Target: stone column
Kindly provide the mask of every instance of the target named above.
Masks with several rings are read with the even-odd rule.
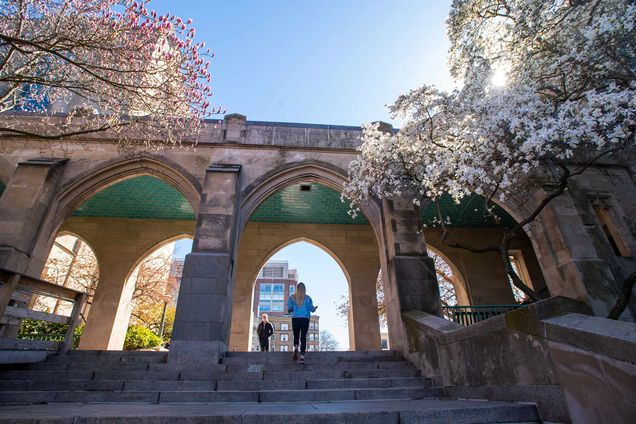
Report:
[[[590,206],[584,204],[585,199],[576,197],[571,191],[553,200],[531,225],[533,231],[536,256],[541,266],[551,296],[563,296],[582,301],[588,304],[597,316],[605,317],[616,301],[623,281],[625,277],[611,248],[605,239]]]
[[[368,260],[367,267],[363,269],[359,267],[349,267],[348,269],[351,281],[350,305],[351,305],[349,317],[350,323],[350,350],[378,350],[381,346],[376,287],[376,283],[378,272],[377,259],[374,263]]]
[[[32,159],[19,163],[0,198],[0,267],[32,275],[38,277],[47,258],[36,258],[32,257],[38,243],[48,241],[50,233],[50,218],[54,209],[53,205],[59,181],[63,172],[66,159]]]
[[[99,265],[99,281],[95,291],[83,334],[80,340],[79,350],[122,350],[130,318],[132,296],[137,279],[128,279],[129,275],[136,262],[145,252],[140,250],[131,252],[127,245],[128,240],[125,236],[120,238],[109,238],[114,242],[106,244],[102,243],[94,246]],[[108,234],[106,229],[103,234]]]
[[[384,286],[390,341],[392,348],[406,354],[409,350],[407,335],[402,319],[401,314],[411,310],[418,310],[440,316],[442,315],[440,295],[433,260],[427,256],[426,245],[420,222],[419,210],[407,199],[384,199],[383,204],[383,211],[386,248],[386,263],[388,269],[384,270]]]
[[[185,259],[170,350],[169,361],[183,365],[216,362],[218,358],[228,347],[231,321],[233,280],[237,245],[240,165],[230,165],[218,164],[210,166],[207,170],[203,189],[201,206],[198,214],[192,253],[188,254]]]

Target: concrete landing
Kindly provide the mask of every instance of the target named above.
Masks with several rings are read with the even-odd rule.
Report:
[[[412,400],[274,403],[198,403],[158,404],[56,404],[0,407],[0,424],[122,424],[126,423],[145,424],[197,424],[201,423],[218,424],[383,424],[404,424],[427,423],[431,424],[514,423],[541,423],[536,408],[531,404],[461,400],[446,400],[424,399]]]

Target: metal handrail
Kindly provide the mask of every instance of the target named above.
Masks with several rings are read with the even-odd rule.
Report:
[[[444,306],[442,307],[444,316],[447,320],[453,321],[465,326],[471,325],[476,323],[505,313],[523,306],[519,304],[500,304],[498,305],[466,305]]]

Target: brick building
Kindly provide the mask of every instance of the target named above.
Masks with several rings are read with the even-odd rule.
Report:
[[[294,292],[298,279],[298,272],[294,269],[289,269],[288,261],[269,261],[260,271],[255,284],[253,310],[254,317],[253,324],[252,350],[259,351],[259,344],[256,329],[260,321],[260,317],[263,313],[267,313],[274,328],[274,334],[270,340],[270,351],[293,351],[293,338],[291,318],[287,313],[287,301]],[[312,314],[307,339],[307,351],[319,351],[319,316]]]

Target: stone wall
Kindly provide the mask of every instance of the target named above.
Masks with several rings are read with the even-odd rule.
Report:
[[[555,297],[467,327],[415,310],[404,314],[409,335],[410,352],[407,357],[422,369],[424,375],[434,375],[438,383],[446,386],[449,394],[460,397],[510,401],[532,401],[537,403],[543,419],[548,421],[586,423],[629,423],[636,411],[633,401],[636,391],[636,366],[633,361],[636,345],[636,325],[589,316],[590,309],[582,303],[563,298]]]

